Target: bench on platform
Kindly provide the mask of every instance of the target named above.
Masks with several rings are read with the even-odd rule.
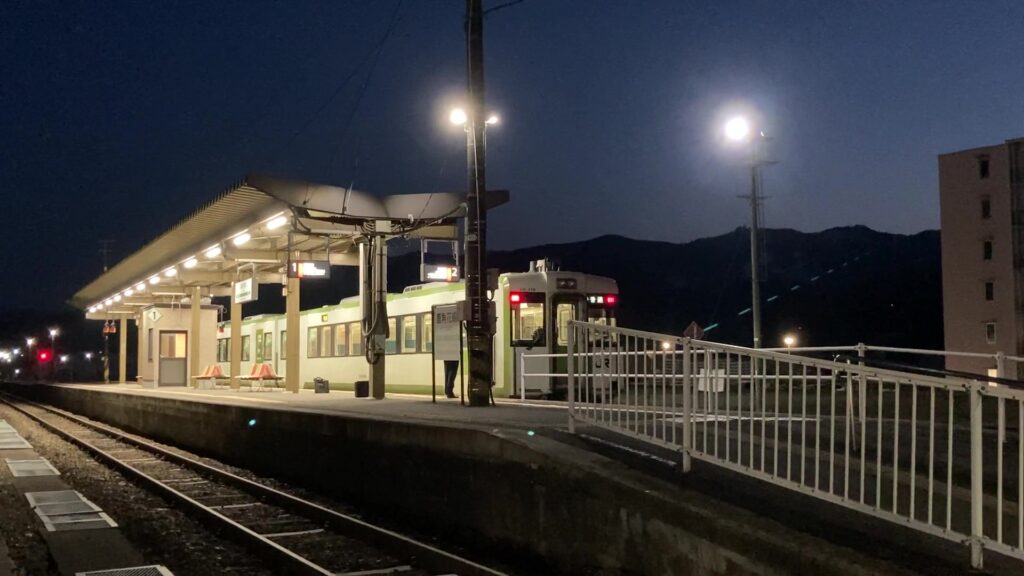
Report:
[[[221,380],[228,380],[229,378],[223,374],[221,367],[215,363],[206,367],[200,375],[193,376],[194,387],[199,388],[201,383],[209,383],[213,387]]]
[[[275,388],[279,388],[280,381],[284,378],[277,375],[271,365],[266,363],[254,363],[249,375],[242,377],[242,380],[250,382],[250,390],[258,390],[263,388],[265,382],[272,382]]]

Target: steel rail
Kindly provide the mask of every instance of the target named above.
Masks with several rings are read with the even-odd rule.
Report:
[[[155,444],[124,433],[110,426],[85,419],[73,413],[18,397],[18,401],[66,419],[81,426],[113,437],[118,440],[159,456],[205,476],[210,477],[307,519],[325,524],[340,534],[371,545],[396,556],[415,560],[415,566],[440,573],[456,573],[462,576],[506,576],[504,573],[422,542],[240,476],[173,452]],[[182,503],[209,519],[222,523],[243,543],[267,551],[268,557],[297,574],[333,575],[333,572],[315,564],[203,504],[129,465],[90,443],[78,438],[8,400],[5,393],[0,400],[61,437],[99,457],[103,461],[151,486],[156,490]]]

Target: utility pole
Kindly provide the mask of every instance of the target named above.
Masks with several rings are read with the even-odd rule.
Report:
[[[750,197],[751,213],[750,247],[751,253],[751,285],[752,303],[751,307],[753,330],[753,348],[757,349],[761,347],[760,272],[759,241],[759,214],[760,206],[758,176],[759,167],[756,150],[751,166],[751,193]]]
[[[114,241],[110,239],[101,239],[99,241],[100,247],[99,251],[101,255],[103,263],[103,270],[104,272],[108,271],[108,264],[109,256],[112,251],[110,246]]]
[[[751,286],[752,302],[751,307],[753,331],[753,349],[762,348],[761,316],[760,277],[760,217],[763,198],[761,191],[761,168],[766,165],[776,163],[763,157],[763,150],[767,138],[760,132],[751,139],[751,193],[749,197],[751,209],[750,249],[751,255]]]
[[[468,174],[467,211],[465,227],[465,299],[468,310],[467,324],[469,361],[469,406],[489,406],[490,390],[493,379],[492,337],[486,288],[486,204],[483,197],[486,189],[485,168],[485,93],[483,55],[483,13],[482,0],[467,0],[466,19],[468,93],[468,131],[467,154]]]

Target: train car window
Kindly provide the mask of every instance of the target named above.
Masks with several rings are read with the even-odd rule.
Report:
[[[320,357],[329,357],[333,355],[332,338],[332,331],[331,326],[320,326]]]
[[[388,319],[388,334],[385,343],[385,354],[395,354],[397,351],[397,318],[392,317]]]
[[[226,362],[230,361],[230,354],[229,350],[230,340],[229,338],[222,338],[218,339],[218,343],[217,358],[218,362]]]
[[[432,339],[433,335],[432,330],[432,313],[425,313],[420,316],[421,351],[429,353],[433,351],[433,344]]]
[[[561,346],[568,346],[569,322],[574,319],[574,314],[575,304],[571,303],[558,303],[556,306],[557,344]]]
[[[319,327],[310,327],[307,331],[307,358],[315,358],[319,357]]]
[[[287,332],[282,330],[280,337],[280,359],[284,361],[287,357]]]
[[[363,351],[361,323],[357,322],[348,323],[349,353],[352,356],[362,355]]]
[[[346,335],[346,325],[342,324],[337,324],[333,326],[334,334],[334,342],[335,356],[344,356],[347,354],[348,346]]]
[[[273,360],[273,332],[264,332],[263,337],[263,356],[264,360],[268,362]]]
[[[251,342],[250,335],[244,335],[241,337],[242,355],[242,361],[247,362],[251,360],[251,353],[250,346]]]
[[[417,348],[418,332],[417,317],[413,315],[401,317],[401,353],[417,353]]]
[[[546,306],[543,301],[543,294],[536,294],[541,297],[534,302],[523,302],[512,308],[512,345],[521,347],[526,346],[545,346],[547,341],[544,332],[544,319]],[[523,299],[534,294],[523,294]]]

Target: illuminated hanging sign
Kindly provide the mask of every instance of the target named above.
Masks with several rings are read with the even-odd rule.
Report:
[[[244,303],[256,300],[256,292],[252,278],[247,278],[249,279],[240,280],[234,283],[234,301],[237,303]]]
[[[306,261],[290,261],[288,267],[288,278],[317,278],[330,279],[330,265],[328,260],[308,260]]]
[[[455,282],[459,280],[459,270],[457,266],[449,265],[423,264],[423,274],[422,281],[430,281]]]

